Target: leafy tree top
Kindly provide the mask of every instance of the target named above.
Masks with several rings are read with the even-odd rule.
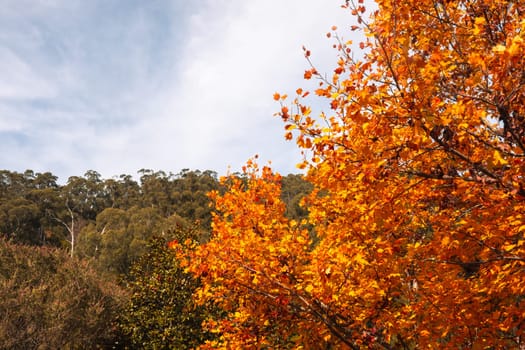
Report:
[[[524,333],[523,308],[525,249],[525,192],[523,183],[525,168],[525,41],[525,1],[460,1],[427,0],[379,1],[369,20],[363,2],[349,0],[342,6],[357,22],[350,30],[362,30],[366,38],[359,44],[362,60],[354,57],[352,43],[340,36],[335,28],[327,35],[335,41],[337,67],[329,77],[314,65],[304,73],[305,80],[317,80],[312,92],[329,103],[331,110],[315,117],[305,99],[311,91],[299,88],[294,99],[277,93],[273,97],[281,103],[280,115],[285,123],[286,139],[294,139],[309,157],[300,165],[308,170],[307,178],[315,187],[304,203],[310,214],[305,225],[312,225],[319,240],[315,245],[303,238],[296,223],[285,220],[276,199],[279,191],[269,170],[259,171],[250,164],[248,185],[241,190],[234,180],[225,194],[216,198],[213,239],[198,250],[200,259],[214,261],[214,265],[200,265],[194,269],[203,279],[202,297],[213,300],[227,300],[231,311],[227,320],[215,326],[224,336],[216,346],[263,346],[277,340],[269,335],[279,333],[279,340],[305,346],[345,346],[349,348],[421,348],[438,345],[449,348],[474,348],[492,345],[508,349],[523,346]],[[305,49],[306,60],[313,62],[311,51]]]

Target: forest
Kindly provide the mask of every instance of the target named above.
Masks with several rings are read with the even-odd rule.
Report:
[[[303,151],[302,174],[282,176],[253,156],[239,173],[219,177],[214,172],[183,170],[179,175],[140,169],[138,181],[127,175],[105,180],[92,170],[60,187],[51,173],[1,171],[0,215],[2,288],[0,334],[2,348],[297,349],[525,349],[525,0],[436,0],[376,1],[374,9],[366,9],[363,0],[348,0],[341,7],[356,24],[345,28],[332,27],[326,36],[334,44],[334,69],[326,72],[315,64],[315,53],[304,47],[304,57],[309,66],[304,73],[306,88],[273,95],[286,138]],[[349,31],[364,34],[358,44],[344,38]],[[322,104],[328,110],[314,116],[313,108]]]
[[[137,182],[130,174],[104,180],[96,171],[89,170],[82,176],[71,176],[63,186],[57,183],[58,178],[51,173],[0,171],[0,280],[2,284],[0,310],[0,349],[117,348],[190,348],[212,336],[201,330],[201,323],[208,308],[192,312],[187,304],[199,283],[177,265],[168,243],[176,239],[183,241],[188,238],[201,243],[209,239],[211,231],[211,201],[207,194],[213,190],[224,191],[215,172],[184,169],[177,175],[141,168]],[[283,200],[288,204],[287,215],[298,220],[307,214],[299,205],[300,200],[312,187],[299,175],[291,174],[283,178]]]

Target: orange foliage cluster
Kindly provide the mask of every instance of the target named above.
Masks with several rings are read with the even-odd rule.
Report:
[[[224,178],[228,192],[212,194],[216,207],[211,241],[197,248],[191,268],[204,282],[197,296],[203,302],[213,299],[228,313],[223,320],[210,320],[208,326],[221,334],[219,340],[206,346],[227,348],[292,347],[317,348],[332,346],[355,349],[366,348],[525,348],[525,2],[504,0],[452,1],[436,0],[376,1],[378,9],[367,22],[362,2],[347,1],[344,6],[355,18],[367,36],[361,44],[363,60],[354,59],[350,42],[346,42],[334,32],[328,36],[337,42],[338,64],[330,80],[313,68],[305,72],[305,79],[319,80],[314,94],[328,100],[333,111],[315,118],[301,99],[309,93],[300,89],[296,98],[288,104],[286,96],[273,95],[282,104],[281,118],[286,122],[286,138],[293,138],[310,155],[301,166],[307,168],[307,179],[315,185],[315,191],[303,201],[310,215],[303,223],[285,219],[278,175],[249,161],[246,178]],[[305,50],[308,62],[312,54]]]

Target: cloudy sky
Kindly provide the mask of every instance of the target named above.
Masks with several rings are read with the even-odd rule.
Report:
[[[272,161],[272,166],[281,173],[297,172],[295,165],[301,158],[295,144],[284,140],[281,120],[273,115],[280,107],[271,97],[275,91],[292,93],[298,86],[308,87],[302,79],[307,63],[302,55],[303,44],[312,50],[313,59],[321,70],[329,73],[333,68],[335,53],[326,34],[334,24],[347,39],[352,17],[340,7],[342,0],[6,0],[0,1],[0,168],[15,171],[33,170],[37,172],[52,171],[63,183],[71,175],[82,175],[88,170],[96,170],[105,178],[123,174],[135,175],[141,168],[177,173],[184,168],[216,171],[223,175],[227,170],[238,171],[248,158],[258,154],[262,162]]]

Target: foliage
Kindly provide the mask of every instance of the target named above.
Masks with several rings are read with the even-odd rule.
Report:
[[[218,189],[219,184],[217,180],[217,175],[214,171],[207,170],[203,172],[199,171],[190,171],[184,168],[175,178],[173,182],[172,194],[171,195],[176,214],[192,222],[198,221],[202,229],[209,230],[211,223],[211,210],[210,201],[207,195],[208,192]]]
[[[286,206],[285,214],[289,219],[300,220],[308,216],[308,212],[304,206],[301,206],[302,199],[312,191],[313,187],[311,183],[305,180],[303,176],[299,174],[289,174],[281,178],[281,198]]]
[[[108,348],[115,346],[119,337],[116,326],[116,318],[124,304],[126,295],[116,284],[101,280],[99,275],[87,264],[71,258],[64,252],[56,249],[31,247],[15,245],[0,239],[0,349],[21,349]]]
[[[213,312],[213,308],[201,306],[195,306],[192,301],[192,295],[200,282],[184,271],[176,256],[176,250],[192,249],[197,239],[198,229],[188,230],[176,229],[177,240],[168,242],[163,238],[158,237],[150,240],[147,251],[132,267],[128,284],[128,288],[132,294],[130,302],[120,319],[120,326],[130,339],[133,348],[150,349],[188,349],[193,348],[211,338],[211,334],[204,331],[200,325],[209,312]]]
[[[223,180],[228,192],[212,194],[217,212],[214,217],[212,240],[197,249],[192,270],[202,278],[199,301],[217,301],[229,314],[208,324],[223,336],[210,346],[230,348],[303,346],[313,348],[335,346],[353,348],[520,348],[525,346],[525,241],[525,191],[523,182],[525,169],[525,41],[525,2],[504,0],[454,1],[431,0],[377,1],[378,9],[367,22],[362,1],[348,1],[342,6],[358,20],[352,30],[364,30],[367,39],[360,44],[363,60],[353,58],[352,43],[331,32],[338,53],[337,66],[329,79],[313,67],[305,72],[305,79],[319,79],[315,94],[328,100],[332,112],[311,117],[311,108],[302,102],[309,92],[298,88],[296,98],[288,105],[286,96],[276,95],[289,140],[296,135],[297,144],[312,156],[300,165],[308,169],[307,178],[315,187],[304,203],[310,214],[305,222],[286,219],[280,196],[279,176],[249,161],[247,168],[248,183],[233,179]],[[313,245],[303,227],[312,224],[319,241]],[[305,55],[310,62],[311,52],[305,49]]]
[[[57,178],[50,173],[35,173],[30,170],[20,173],[3,170],[0,173],[0,235],[13,241],[27,244],[40,245],[48,243],[59,244],[62,229],[52,222],[50,214],[59,204]]]
[[[111,273],[115,275],[124,276],[128,274],[131,265],[142,255],[146,252],[147,241],[155,234],[160,234],[172,224],[173,220],[163,218],[157,208],[142,208],[134,207],[128,210],[113,208],[107,208],[97,215],[95,222],[88,225],[80,232],[79,251],[79,256],[85,258],[94,258],[94,265],[101,271]],[[185,222],[180,218],[179,222]]]
[[[284,348],[300,340],[318,346],[324,342],[319,329],[309,321],[308,311],[303,309],[300,301],[303,287],[295,284],[306,277],[303,265],[308,264],[310,245],[309,233],[299,222],[285,218],[285,206],[281,199],[280,187],[281,177],[272,173],[268,167],[262,168],[260,178],[258,166],[253,162],[248,162],[246,178],[233,177],[221,179],[222,183],[229,186],[228,191],[222,195],[217,192],[210,194],[220,214],[214,215],[212,240],[197,248],[190,267],[202,279],[203,287],[195,294],[199,302],[215,301],[227,314],[225,318],[209,321],[208,327],[222,334],[220,342],[209,343],[210,347],[221,343],[226,348],[261,347]]]

